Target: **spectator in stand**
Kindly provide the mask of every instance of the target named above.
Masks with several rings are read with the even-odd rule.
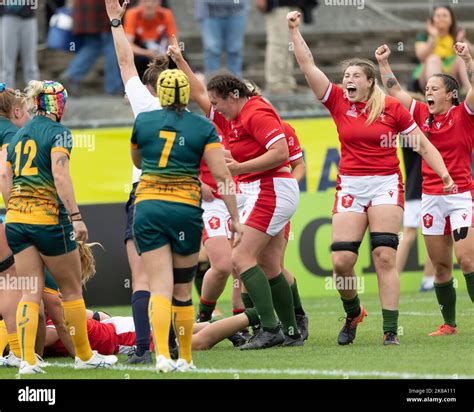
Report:
[[[51,18],[56,12],[57,9],[60,8],[67,6],[71,1],[61,0],[47,0],[46,3],[46,19],[47,27],[49,27],[49,23]]]
[[[72,14],[74,22],[73,32],[80,38],[81,46],[74,59],[70,64],[68,68],[61,76],[60,81],[65,84],[69,94],[75,95],[79,95],[79,84],[88,73],[101,55],[105,55],[105,72],[104,89],[106,94],[114,95],[123,93],[123,86],[119,68],[115,52],[114,44],[110,28],[110,22],[106,13],[104,0],[74,0]]]
[[[25,83],[39,78],[39,71],[37,59],[38,35],[38,29],[34,6],[21,5],[5,5],[0,7],[1,11],[3,15],[0,36],[0,49],[2,65],[1,77],[2,81],[12,88],[15,88],[16,78],[17,60],[20,55],[23,71],[23,78]]]
[[[221,69],[221,58],[223,51],[225,51],[227,60],[227,69],[238,77],[242,76],[243,48],[245,29],[248,10],[248,0],[196,0],[196,19],[200,22],[202,29],[202,36],[205,58],[204,60],[206,77],[209,78],[215,72]]]
[[[170,5],[169,4],[169,0],[161,0],[161,7],[169,9],[171,9]],[[130,2],[130,6],[128,7],[133,7],[137,5],[140,1],[141,0],[131,0]]]
[[[177,31],[175,21],[171,10],[161,7],[161,0],[140,0],[137,6],[128,10],[125,16],[124,29],[128,39],[130,41],[135,57],[135,64],[141,80],[150,62],[160,54],[165,54],[168,46],[168,40],[173,35],[177,36]]]
[[[266,92],[273,95],[290,94],[296,91],[297,86],[295,78],[293,74],[294,64],[293,54],[289,49],[289,35],[283,34],[281,28],[285,21],[288,13],[298,7],[302,9],[305,23],[312,23],[312,11],[318,4],[318,0],[256,0],[256,6],[265,17],[266,29],[266,45],[265,72]]]
[[[467,76],[464,63],[457,55],[453,47],[456,42],[464,42],[468,44],[471,54],[474,54],[474,47],[470,44],[466,38],[466,33],[464,29],[458,27],[453,10],[450,6],[446,5],[434,7],[431,16],[427,22],[426,31],[416,37],[415,48],[416,56],[420,62],[413,74],[413,84],[411,88],[424,91],[428,79],[435,74],[440,73],[450,74],[457,79],[467,91],[471,88],[470,82]]]

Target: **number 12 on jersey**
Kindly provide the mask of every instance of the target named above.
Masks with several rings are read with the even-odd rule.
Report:
[[[20,141],[15,147],[16,158],[15,173],[16,176],[22,175],[25,176],[32,176],[38,174],[38,167],[32,167],[33,160],[35,159],[37,152],[37,146],[35,140],[27,140],[23,148],[23,154],[28,156],[26,163],[20,172],[20,166],[22,150],[22,142]]]
[[[161,168],[166,168],[171,151],[171,150],[175,140],[176,134],[176,132],[166,131],[161,130],[163,131],[160,131],[159,137],[165,139],[166,141],[160,158],[158,166]]]

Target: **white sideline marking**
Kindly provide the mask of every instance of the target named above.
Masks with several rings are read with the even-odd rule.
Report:
[[[400,311],[399,314],[401,316],[409,316],[432,317],[440,317],[442,312],[426,312],[404,311]],[[341,312],[331,311],[326,312],[318,312],[318,315],[323,315],[334,316],[341,315],[342,318]],[[471,316],[474,312],[474,311],[470,310],[463,310],[463,313],[457,313],[456,316]],[[382,312],[381,314],[380,311],[373,311],[368,312],[368,316],[382,316]]]
[[[229,369],[199,368],[194,372],[188,372],[190,373],[215,374],[248,374],[253,375],[257,374],[266,375],[295,375],[318,376],[327,376],[334,377],[334,376],[359,378],[366,377],[391,378],[400,379],[474,379],[474,375],[438,374],[425,374],[406,372],[370,371],[338,370],[297,369]],[[154,366],[138,366],[134,367],[128,365],[120,364],[108,369],[112,371],[149,371],[153,372],[155,370]],[[47,362],[46,367],[73,368],[75,363]]]

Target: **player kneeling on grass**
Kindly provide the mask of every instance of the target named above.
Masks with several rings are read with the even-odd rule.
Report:
[[[192,301],[192,283],[196,271],[201,240],[202,226],[201,192],[198,177],[200,162],[204,158],[216,182],[229,189],[229,193],[220,193],[232,219],[231,232],[235,235],[234,244],[239,244],[241,231],[235,196],[235,189],[231,174],[226,166],[222,147],[215,128],[210,121],[192,113],[186,109],[189,99],[190,88],[187,76],[181,70],[166,70],[159,77],[157,91],[162,109],[140,114],[136,118],[132,138],[132,158],[136,167],[143,169],[136,192],[135,211],[133,229],[136,246],[149,280],[151,295],[149,307],[149,314],[155,346],[156,368],[158,372],[181,371],[193,369],[191,342],[194,319],[194,309]],[[171,360],[168,345],[170,326],[172,317],[177,334],[180,359],[175,363]]]
[[[33,101],[37,115],[13,137],[8,148],[7,162],[0,174],[2,181],[2,195],[7,206],[6,221],[7,241],[14,255],[18,275],[32,278],[31,287],[22,291],[22,297],[17,309],[17,332],[20,338],[22,359],[19,374],[43,373],[37,362],[35,347],[39,316],[39,307],[44,285],[44,265],[50,271],[62,292],[63,300],[64,319],[74,333],[72,337],[76,354],[75,369],[109,367],[118,360],[115,356],[105,357],[91,350],[87,335],[85,306],[81,286],[81,261],[75,240],[87,241],[87,230],[75,200],[74,191],[69,171],[69,158],[73,143],[71,132],[60,124],[68,94],[61,83],[49,81],[31,81],[26,90],[27,98]]]

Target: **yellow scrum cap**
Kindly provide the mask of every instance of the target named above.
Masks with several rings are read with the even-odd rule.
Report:
[[[171,70],[166,70],[161,73],[158,79],[157,92],[161,106],[163,107],[167,107],[175,105],[180,105],[184,106],[188,105],[190,94],[190,85],[187,76],[180,70],[175,69]]]

